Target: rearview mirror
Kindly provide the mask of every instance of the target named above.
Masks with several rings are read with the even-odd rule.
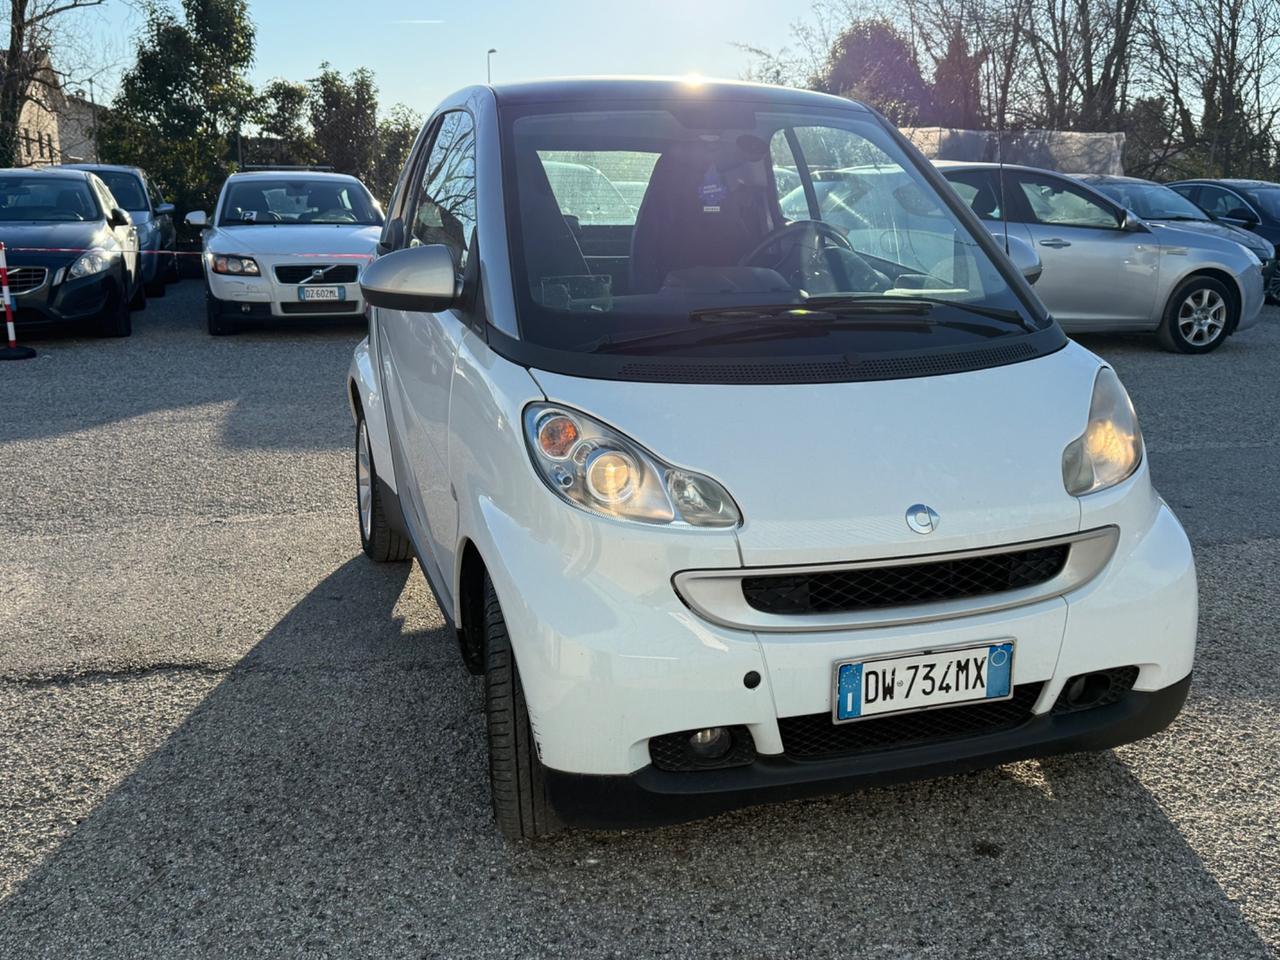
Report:
[[[156,206],[155,211],[156,215],[171,215],[175,212],[175,208],[174,204],[165,202]]]
[[[208,223],[208,215],[203,211],[190,211],[185,218],[185,222],[189,225],[199,227],[205,227]]]
[[[362,293],[369,304],[379,307],[419,312],[437,312],[447,309],[455,303],[460,293],[453,253],[449,247],[441,244],[429,244],[395,251],[377,258],[364,269],[360,282]]]
[[[1042,274],[1043,268],[1042,262],[1035,248],[1029,243],[1014,236],[1008,236],[1004,238],[1010,258],[1016,267],[1029,284],[1035,284]],[[997,242],[1003,238],[996,236]]]

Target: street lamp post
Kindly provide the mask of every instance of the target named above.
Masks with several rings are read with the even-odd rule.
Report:
[[[486,59],[487,83],[492,84],[492,56],[498,52],[494,47],[487,50]]]

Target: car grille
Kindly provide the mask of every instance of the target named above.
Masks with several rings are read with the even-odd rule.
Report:
[[[354,264],[342,264],[334,265],[318,264],[295,264],[277,265],[274,269],[277,280],[289,284],[299,284],[305,281],[318,284],[331,283],[354,283],[358,277],[358,266]],[[315,270],[325,271],[323,277],[312,280],[311,278]]]
[[[1070,544],[1056,544],[1049,546],[954,559],[834,571],[743,577],[742,588],[746,602],[754,609],[768,614],[787,615],[847,612],[983,596],[1043,584],[1062,571],[1070,551]]]
[[[282,303],[279,307],[284,314],[358,314],[362,309],[359,303],[354,301],[302,301]]]
[[[1042,681],[1016,686],[1013,698],[989,703],[985,702],[906,713],[834,725],[830,712],[785,718],[778,720],[785,755],[793,759],[819,759],[931,743],[1010,730],[1028,721],[1043,686]]]
[[[43,267],[16,267],[7,269],[8,283],[11,294],[16,295],[32,291],[43,285],[47,276],[47,269]]]

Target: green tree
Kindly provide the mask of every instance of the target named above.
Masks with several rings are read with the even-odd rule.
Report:
[[[308,110],[314,139],[322,161],[338,172],[354,175],[367,183],[373,179],[379,151],[379,128],[377,116],[377,92],[372,72],[365,67],[352,72],[349,82],[326,62],[321,64],[321,73],[309,82],[310,94]]]
[[[146,24],[137,45],[136,62],[122,78],[120,89],[101,131],[101,149],[104,160],[142,165],[175,199],[181,210],[210,207],[226,175],[232,170],[240,128],[251,119],[255,99],[246,73],[253,60],[254,32],[244,0],[181,0],[182,18],[158,0],[146,0]]]
[[[408,156],[422,123],[420,115],[403,104],[398,103],[392,107],[387,117],[380,121],[378,127],[378,154],[373,175],[367,185],[381,202],[387,202]]]
[[[972,53],[961,26],[957,23],[950,32],[945,50],[936,62],[931,93],[933,109],[933,122],[941,126],[962,129],[982,129],[985,125],[981,103],[980,79],[985,53]]]
[[[811,83],[816,89],[862,101],[878,109],[892,122],[900,126],[915,125],[931,113],[928,89],[922,77],[910,39],[884,18],[868,18],[853,21],[834,41],[828,58]]]
[[[252,162],[285,165],[308,165],[316,162],[318,150],[307,122],[307,108],[311,92],[306,84],[277,78],[271,81],[259,92],[253,116],[260,133],[259,141],[269,156],[253,153]]]

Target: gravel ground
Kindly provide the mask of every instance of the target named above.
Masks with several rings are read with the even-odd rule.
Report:
[[[161,958],[195,956],[368,957],[1189,957],[1268,958],[1280,944],[1280,612],[1280,511],[1260,496],[1280,490],[1280,310],[1209,357],[1172,357],[1144,338],[1090,339],[1087,345],[1115,362],[1143,417],[1156,481],[1195,539],[1202,589],[1201,648],[1189,707],[1167,733],[1108,754],[1070,757],[830,799],[747,810],[696,824],[650,832],[568,834],[538,845],[504,845],[489,822],[479,685],[465,674],[417,569],[374,568],[360,556],[351,502],[350,427],[340,384],[358,328],[265,331],[217,341],[204,335],[200,286],[187,282],[137,316],[132,340],[41,339],[38,360],[0,366],[0,622],[0,958]]]

